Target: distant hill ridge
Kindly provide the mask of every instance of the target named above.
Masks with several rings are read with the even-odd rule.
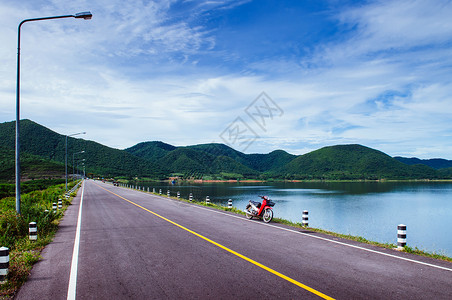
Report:
[[[441,158],[427,159],[421,159],[413,157],[411,158],[402,157],[396,156],[395,159],[401,162],[406,164],[411,165],[421,164],[426,165],[435,169],[439,169],[450,168],[452,167],[452,160],[440,159]]]
[[[341,180],[356,179],[432,179],[452,177],[452,168],[435,169],[425,163],[416,163],[411,159],[393,158],[383,152],[357,144],[329,146],[299,156],[290,154],[282,150],[278,150],[265,154],[245,154],[226,145],[215,143],[178,147],[160,141],[142,142],[124,150],[114,149],[95,142],[68,137],[69,154],[68,161],[71,166],[73,153],[84,150],[86,152],[76,158],[86,158],[86,172],[106,176],[122,176],[127,178],[146,177],[164,179],[171,175],[178,175],[186,178],[229,179],[255,178],[260,179],[333,179]],[[64,163],[64,147],[65,136],[51,130],[30,120],[21,120],[21,152],[33,155],[57,163]],[[15,122],[0,123],[0,147],[7,149],[14,149]],[[442,166],[446,165],[447,160],[442,161]],[[5,156],[0,159],[11,160]]]

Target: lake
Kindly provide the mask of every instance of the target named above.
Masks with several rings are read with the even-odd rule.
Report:
[[[407,224],[407,245],[431,252],[452,256],[452,183],[448,182],[299,182],[279,182],[277,183],[214,183],[192,184],[186,183],[173,185],[159,184],[150,185],[165,194],[168,188],[174,197],[178,190],[183,198],[188,198],[189,193],[193,193],[194,198],[198,200],[203,199],[208,195],[211,202],[227,206],[228,199],[232,199],[235,207],[244,209],[250,199],[259,201],[258,195],[268,195],[276,204],[274,208],[274,216],[301,223],[302,211],[309,210],[309,226],[345,234],[360,236],[373,241],[397,244],[397,224]]]

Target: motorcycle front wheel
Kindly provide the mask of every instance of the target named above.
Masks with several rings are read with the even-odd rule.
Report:
[[[273,218],[273,210],[269,208],[265,209],[262,217],[264,222],[267,223],[271,222],[271,221]]]

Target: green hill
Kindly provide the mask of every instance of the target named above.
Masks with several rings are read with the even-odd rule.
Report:
[[[186,177],[198,177],[201,175],[210,175],[219,174],[223,172],[228,173],[237,173],[248,177],[251,176],[257,176],[258,172],[247,167],[228,156],[220,155],[214,155],[203,151],[195,150],[197,148],[189,147],[178,147],[160,159],[160,163],[166,166],[173,173],[184,173]]]
[[[159,160],[163,165],[167,166],[172,172],[213,174],[228,173],[238,173],[247,177],[252,176],[256,177],[260,172],[269,172],[283,166],[297,157],[281,150],[277,150],[267,154],[245,154],[223,144],[214,143],[195,145],[184,147],[177,147],[160,142],[145,142],[124,150],[130,153],[145,159]]]
[[[26,180],[31,179],[65,178],[65,168],[64,164],[48,160],[38,156],[25,153],[21,153],[21,179]],[[0,181],[13,181],[15,177],[15,151],[4,147],[0,147]]]
[[[452,160],[440,159],[437,158],[433,159],[421,159],[413,157],[414,158],[398,157],[398,156],[393,158],[401,162],[409,165],[413,165],[420,164],[428,166],[435,169],[440,169],[451,168],[452,166]]]
[[[247,155],[247,161],[248,161],[247,165],[252,168],[261,172],[270,173],[283,167],[296,158],[297,156],[288,153],[282,150],[276,150],[266,154],[251,154]]]
[[[152,142],[142,142],[132,147],[125,149],[125,151],[139,157],[152,161],[156,161],[162,158],[170,152],[176,149],[177,147],[158,141],[154,141]]]
[[[73,153],[79,152],[83,150],[86,152],[75,157],[81,159],[85,159],[86,173],[90,173],[99,174],[105,176],[141,176],[164,177],[167,171],[155,162],[149,161],[128,153],[125,151],[112,148],[90,141],[68,137],[68,170],[72,171]],[[65,152],[65,136],[57,133],[41,125],[29,120],[21,120],[20,124],[21,126],[20,133],[21,153],[25,153],[35,155],[47,160],[64,164]],[[8,122],[0,124],[0,146],[9,149],[14,149],[15,145],[15,122]]]
[[[437,178],[438,174],[435,170],[429,167],[420,165],[410,166],[400,162],[386,154],[380,151],[363,146],[354,144],[356,145],[341,145],[325,147],[298,157],[276,172],[288,178],[298,178],[303,179],[312,178],[335,179],[379,179],[383,178],[390,179],[406,179]]]
[[[277,150],[266,154],[245,154],[223,144],[212,143],[182,147],[177,147],[161,142],[143,142],[124,150],[114,149],[92,141],[68,137],[68,158],[69,170],[72,171],[72,163],[73,153],[84,150],[85,153],[77,155],[78,159],[86,159],[86,173],[94,173],[105,177],[109,176],[165,178],[175,173],[182,174],[187,178],[264,178],[287,179],[331,179],[335,180],[362,179],[432,179],[452,177],[452,169],[445,168],[437,170],[422,164],[410,165],[397,160],[380,151],[360,145],[341,145],[325,147],[300,156],[293,155],[281,150]],[[30,177],[41,175],[49,177],[62,175],[64,166],[65,136],[29,120],[21,120],[21,149],[22,175]],[[14,175],[14,148],[15,122],[0,123],[0,169],[4,180]]]

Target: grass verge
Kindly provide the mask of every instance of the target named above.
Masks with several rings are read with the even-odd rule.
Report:
[[[17,215],[15,211],[15,197],[7,197],[0,200],[0,245],[10,249],[10,264],[6,282],[0,285],[0,300],[12,299],[15,295],[20,287],[25,283],[33,265],[40,259],[40,253],[45,246],[51,242],[58,229],[59,222],[72,199],[76,194],[74,191],[68,199],[62,196],[65,191],[65,184],[60,184],[46,188],[45,190],[34,191],[27,194],[21,195],[21,215]],[[28,224],[36,221],[38,230],[38,237],[37,241],[30,241],[28,237]],[[63,208],[54,213],[52,210],[52,203],[57,203],[59,198],[63,199]],[[75,182],[68,184],[71,189],[76,183]]]

